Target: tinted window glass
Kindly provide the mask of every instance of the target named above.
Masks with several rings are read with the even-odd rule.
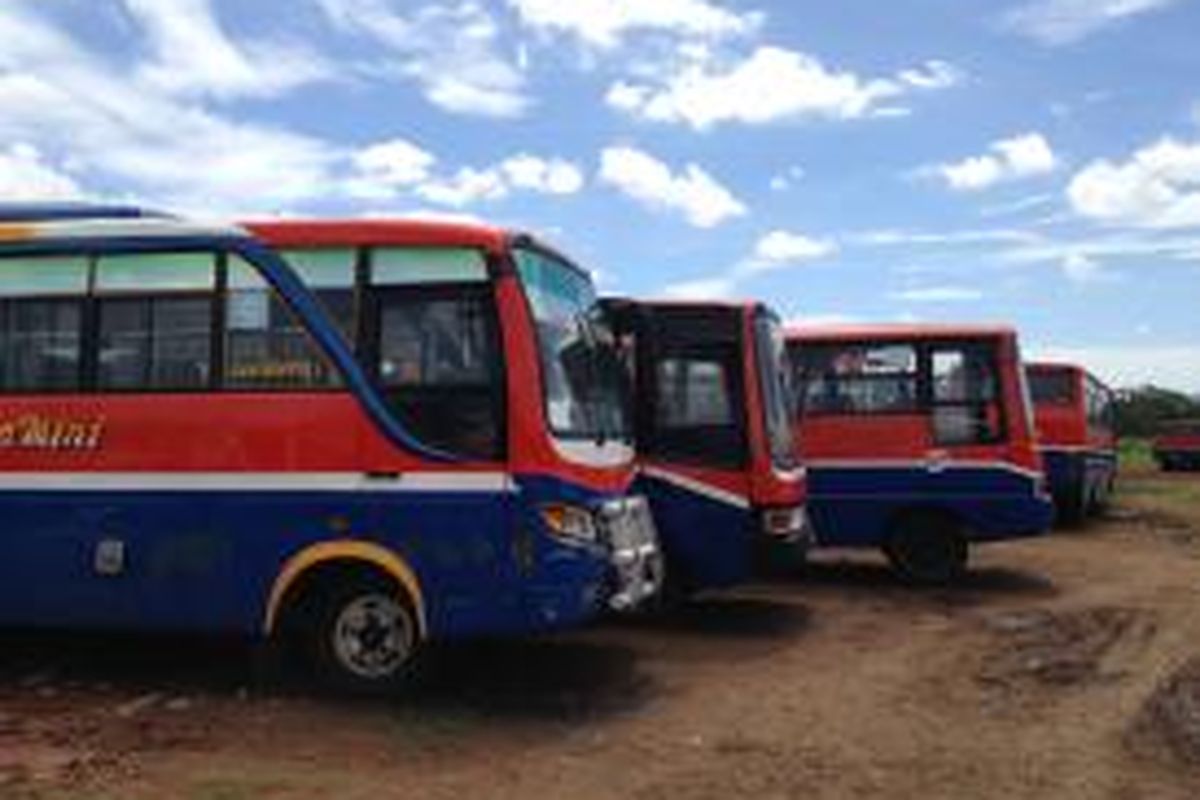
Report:
[[[917,354],[914,346],[902,344],[801,345],[797,350],[796,382],[804,414],[912,413],[920,409],[917,385]]]
[[[484,458],[501,457],[503,446],[503,373],[491,303],[490,286],[485,284],[476,289],[438,289],[430,286],[374,290],[376,340],[374,347],[377,357],[374,371],[387,390],[392,407],[403,422],[414,434],[432,446],[469,456]]]
[[[354,293],[356,263],[356,252],[350,248],[288,249],[282,253],[284,258],[318,300],[330,318],[349,340],[353,341],[356,328]]]
[[[97,380],[100,389],[200,389],[208,386],[210,380],[212,303],[209,297],[179,298],[158,297],[154,298],[114,298],[102,300],[99,307],[100,321],[97,361]]]
[[[1073,372],[1061,370],[1033,369],[1028,371],[1029,387],[1033,402],[1037,405],[1069,405],[1073,403],[1075,394],[1074,388],[1075,384]]]
[[[4,389],[14,391],[60,391],[78,388],[80,377],[81,325],[81,302],[77,300],[33,300],[25,299],[0,302],[0,373]]]
[[[965,445],[995,442],[1002,438],[1002,421],[1000,411],[998,382],[993,349],[989,346],[972,344],[959,346],[937,346],[930,353],[930,381],[933,406],[933,435],[936,443],[942,445]]]
[[[229,260],[227,293],[225,301],[225,384],[232,388],[295,389],[337,386],[340,378],[296,317],[252,266],[235,257]]]
[[[82,307],[82,299],[87,287],[89,265],[86,257],[21,257],[0,259],[0,388],[12,391],[63,391],[77,389],[80,384]]]
[[[723,364],[715,361],[700,361],[669,358],[657,363],[657,395],[656,424],[660,427],[690,427],[731,425],[735,423],[729,395],[729,381]]]

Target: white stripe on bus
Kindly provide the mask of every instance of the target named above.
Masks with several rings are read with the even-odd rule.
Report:
[[[376,475],[359,472],[75,472],[0,472],[0,491],[81,491],[276,492],[471,492],[490,493],[513,492],[516,488],[511,475],[503,472],[410,472]]]
[[[646,466],[641,469],[646,475],[666,482],[700,495],[743,509],[749,509],[751,504],[747,497],[711,485],[682,474],[656,467]]]

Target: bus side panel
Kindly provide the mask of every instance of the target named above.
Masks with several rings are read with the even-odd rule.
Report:
[[[963,521],[971,538],[982,541],[1024,536],[1043,531],[1050,524],[1051,507],[1036,496],[1032,477],[1005,469],[982,466],[947,466],[932,469],[925,465],[827,465],[814,462],[809,469],[809,508],[819,543],[825,546],[880,546],[887,538],[892,523],[903,513],[917,509],[944,511]]]
[[[754,518],[750,509],[713,496],[712,492],[688,488],[656,476],[643,474],[636,484],[637,490],[648,498],[667,560],[667,570],[681,577],[683,586],[693,589],[731,585],[749,579],[753,569]]]

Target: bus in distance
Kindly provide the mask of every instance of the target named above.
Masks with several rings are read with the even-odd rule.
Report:
[[[1163,471],[1183,471],[1200,470],[1200,419],[1172,420],[1162,423],[1158,435],[1153,439],[1152,448],[1155,460]]]
[[[1054,499],[1058,520],[1066,524],[1077,524],[1085,518],[1099,513],[1106,507],[1114,489],[1117,469],[1117,447],[1114,416],[1115,406],[1112,391],[1084,368],[1074,364],[1043,362],[1034,362],[1027,365],[1027,376],[1034,408],[1037,434],[1049,488]]]
[[[623,350],[631,381],[631,401],[639,463],[638,488],[649,500],[664,551],[667,591],[676,599],[705,588],[730,585],[747,579],[764,559],[780,560],[804,551],[809,534],[804,505],[805,476],[794,451],[789,414],[790,402],[782,328],[776,315],[760,303],[660,302],[611,298],[603,301]]]
[[[958,577],[966,568],[970,545],[1040,533],[1050,525],[1052,510],[1035,441],[1031,411],[1015,331],[1000,326],[899,325],[795,328],[787,334],[797,400],[795,415],[801,458],[808,470],[808,508],[819,546],[879,547],[902,578],[919,583],[943,583]]]
[[[243,230],[148,216],[105,218],[31,219],[0,224],[0,504],[10,547],[0,567],[0,625],[217,632],[284,639],[301,647],[322,679],[354,691],[386,690],[407,678],[425,641],[524,632],[579,623],[611,606],[634,606],[656,587],[656,539],[645,502],[627,492],[633,477],[632,450],[603,331],[584,317],[550,316],[564,308],[587,310],[593,299],[586,275],[532,241],[483,226],[402,225],[407,243],[373,249],[352,245],[302,250],[294,270],[273,249]],[[293,233],[355,229],[314,223]]]

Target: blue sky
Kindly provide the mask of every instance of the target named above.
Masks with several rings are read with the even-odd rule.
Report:
[[[990,320],[1016,323],[1031,354],[1079,358],[1119,385],[1147,381],[1200,392],[1200,148],[1200,5],[1190,0],[843,0],[837,3],[727,0],[5,0],[0,10],[0,191],[4,198],[117,198],[209,215],[416,213],[475,217],[540,231],[597,273],[605,290],[642,295],[759,297],[791,320]]]

